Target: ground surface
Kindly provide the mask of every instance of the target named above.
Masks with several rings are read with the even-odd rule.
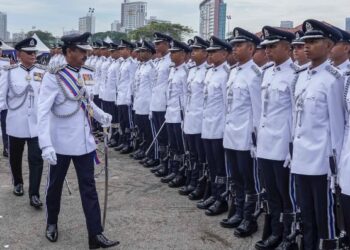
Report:
[[[195,207],[195,203],[179,195],[176,189],[170,189],[146,169],[126,156],[122,156],[110,149],[110,174],[109,197],[107,221],[105,233],[109,238],[118,240],[122,243],[114,249],[136,250],[141,249],[157,249],[161,250],[172,249],[187,250],[252,249],[261,234],[261,226],[255,235],[246,239],[238,239],[233,236],[233,230],[220,228],[219,221],[227,216],[208,217],[200,210]],[[21,197],[15,197],[12,192],[11,176],[7,159],[0,156],[0,249],[88,249],[87,233],[74,169],[71,165],[68,174],[68,178],[73,194],[69,196],[66,186],[64,186],[59,223],[59,238],[57,243],[51,243],[44,237],[45,223],[45,210],[38,211],[29,206],[29,200],[27,195],[28,181],[28,168],[26,159],[23,166],[25,185],[25,195]],[[104,175],[101,175],[96,181],[102,209],[103,207]],[[47,170],[47,164],[44,168],[42,180],[41,196],[44,201]],[[102,164],[96,168],[96,172],[100,170]]]

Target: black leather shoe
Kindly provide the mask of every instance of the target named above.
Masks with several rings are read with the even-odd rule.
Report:
[[[153,174],[157,177],[164,177],[168,175],[168,169],[164,166],[162,166],[162,168]]]
[[[174,173],[170,173],[170,174],[166,176],[161,178],[161,182],[164,183],[168,183],[176,177],[176,174]]]
[[[199,200],[203,198],[205,191],[206,181],[205,178],[203,182],[203,180],[199,180],[199,181],[196,187],[188,196],[189,199],[192,200]]]
[[[246,237],[250,236],[257,231],[257,223],[256,221],[252,221],[246,220],[244,219],[239,226],[235,229],[234,234],[235,236],[243,238]]]
[[[139,150],[138,152],[133,154],[133,159],[136,160],[140,160],[144,158],[145,156],[145,154],[143,150]]]
[[[211,205],[215,203],[216,199],[214,196],[210,196],[209,198],[205,200],[201,200],[201,201],[197,203],[197,208],[202,209],[206,209],[210,207]]]
[[[255,245],[255,248],[259,250],[268,250],[276,248],[281,242],[282,241],[282,237],[280,236],[270,235],[266,240],[262,240],[258,241]]]
[[[291,250],[298,249],[297,243],[296,242],[292,242],[287,240],[283,240],[278,246],[278,247],[274,249],[277,250]]]
[[[144,165],[146,168],[150,168],[153,167],[158,166],[160,162],[159,159],[150,159],[150,160],[144,163]]]
[[[216,200],[205,212],[206,215],[211,216],[219,215],[225,212],[227,212],[228,208],[227,202],[226,201]]]
[[[120,154],[128,154],[132,152],[133,148],[131,146],[127,145],[122,149],[120,150]]]
[[[160,170],[163,166],[160,164],[159,165],[152,168],[150,170],[151,173],[155,173]]]
[[[58,237],[58,231],[57,224],[48,224],[46,228],[46,233],[45,235],[47,239],[51,242],[56,242]]]
[[[184,187],[183,187],[179,190],[178,191],[180,195],[188,195],[195,190],[195,187],[193,186],[189,185]]]
[[[119,151],[123,149],[125,146],[124,144],[119,144],[118,146],[114,148],[115,151]]]
[[[24,192],[23,188],[23,184],[18,184],[15,186],[14,187],[13,193],[17,196],[23,196]]]
[[[182,187],[184,184],[185,186],[186,180],[185,176],[181,175],[183,174],[177,174],[174,179],[171,180],[168,185],[169,187],[174,188]]]
[[[43,204],[42,203],[40,199],[37,195],[33,195],[32,197],[31,195],[30,201],[30,205],[37,209],[42,207]]]
[[[241,216],[237,214],[233,215],[232,217],[223,219],[220,223],[221,226],[225,228],[234,228],[238,227],[241,223],[243,219],[242,216]]]
[[[149,160],[149,158],[147,157],[144,158],[139,161],[140,162],[138,163],[142,165]]]
[[[109,248],[115,246],[119,244],[119,241],[112,241],[107,238],[106,238],[102,233],[92,237],[89,237],[89,249],[107,248]]]

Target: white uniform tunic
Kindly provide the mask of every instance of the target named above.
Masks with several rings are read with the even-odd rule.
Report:
[[[41,150],[45,147],[52,146],[58,154],[69,155],[81,155],[89,153],[95,150],[96,148],[95,140],[91,132],[90,122],[86,113],[77,101],[68,99],[65,97],[73,98],[74,96],[66,85],[55,75],[60,71],[59,67],[55,72],[46,73],[44,77],[40,91],[38,106],[38,116],[39,142]],[[93,111],[93,115],[96,120],[100,122],[104,112],[97,107],[91,100],[89,102]],[[67,71],[76,79],[80,79],[83,83],[81,73],[79,70],[67,66]]]
[[[286,160],[289,150],[289,143],[292,142],[292,112],[293,108],[292,83],[295,78],[295,66],[290,58],[278,66],[274,66],[267,69],[264,73],[261,92],[262,96],[261,116],[258,130],[257,145],[257,157],[270,160],[282,161]]]
[[[168,84],[168,80],[170,71],[171,60],[170,57],[170,53],[168,53],[168,54],[158,60],[156,67],[157,71],[156,78],[153,84],[152,89],[152,94],[150,108],[151,111],[166,111],[166,93]]]
[[[299,78],[296,85],[295,93],[296,119],[295,134],[293,144],[293,157],[291,167],[291,172],[296,174],[307,175],[323,175],[329,173],[330,169],[329,162],[329,158],[332,154],[333,149],[335,150],[339,159],[344,133],[344,122],[343,99],[344,79],[339,71],[327,61],[315,68],[304,71],[299,74]]]
[[[6,127],[7,134],[14,137],[23,138],[32,138],[38,136],[37,119],[37,107],[39,90],[45,71],[45,67],[38,65],[34,65],[28,69],[21,64],[9,66],[8,70],[4,71],[0,78],[0,110],[8,109],[6,121],[7,126]]]
[[[350,71],[350,60],[346,60],[346,61],[336,67],[337,68],[338,68],[342,75],[343,73],[343,76],[346,72]]]
[[[188,69],[186,63],[184,63],[176,67],[172,67],[169,76],[169,80],[167,91],[167,106],[166,110],[165,119],[166,123],[182,123],[181,114],[181,108],[183,111],[184,99],[184,94],[186,90],[186,84],[188,73]]]
[[[343,194],[350,195],[350,142],[350,138],[348,133],[345,133],[344,136],[343,148],[342,148],[340,161],[339,164],[339,184],[341,188]],[[345,88],[345,93],[346,97],[344,101],[345,101],[345,108],[346,112],[345,114],[347,118],[348,122],[350,119],[350,95],[349,91],[350,83],[350,73],[346,73]]]
[[[134,80],[135,74],[137,67],[137,65],[134,60],[130,57],[123,61],[120,67],[119,72],[118,82],[117,89],[117,105],[131,105],[131,90],[132,84]]]
[[[105,93],[108,92],[108,89],[106,89],[106,85],[108,78],[108,72],[109,68],[113,62],[113,59],[110,57],[109,57],[102,63],[101,68],[100,82],[99,89],[99,96],[102,100],[106,101],[105,98]]]
[[[343,140],[344,130],[344,119],[343,100],[344,80],[340,72],[327,61],[315,68],[304,71],[299,74],[299,78],[296,85],[295,94],[296,116],[295,136],[293,143],[293,156],[291,172],[295,174],[310,175],[322,175],[330,173],[329,158],[335,149],[338,159],[340,154]]]
[[[205,84],[203,92],[204,94],[203,119],[202,124],[202,135],[201,135],[203,139],[221,139],[223,138],[225,122],[226,100],[226,85],[229,75],[230,70],[226,62],[218,66],[209,69],[205,79]]]
[[[203,109],[204,99],[204,92],[205,78],[207,71],[208,64],[206,62],[198,66],[195,66],[190,69],[187,81],[187,89],[185,99],[185,111],[186,109],[184,120],[184,134],[201,134],[202,130]]]
[[[261,113],[261,91],[262,73],[258,66],[251,59],[250,61],[231,70],[230,76],[227,85],[227,105],[226,120],[223,144],[225,148],[243,151],[251,150],[252,144],[252,133],[257,129]]]
[[[112,63],[108,69],[107,76],[105,84],[105,90],[103,100],[110,102],[116,102],[116,86],[118,78],[120,64],[120,60],[118,59]]]
[[[140,69],[139,72],[140,72],[140,76],[138,81],[136,81],[134,103],[135,113],[139,115],[148,115],[150,111],[150,106],[152,91],[152,84],[154,83],[156,76],[156,69],[152,61],[150,60],[151,61],[141,63]]]
[[[95,65],[95,80],[96,82],[94,88],[94,95],[99,95],[99,90],[101,82],[101,70],[103,62],[107,61],[105,60],[107,59],[103,56],[102,56],[98,58]]]

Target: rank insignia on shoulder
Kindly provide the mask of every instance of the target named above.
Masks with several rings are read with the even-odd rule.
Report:
[[[4,69],[7,70],[11,70],[16,68],[20,65],[18,64],[11,64],[13,65],[8,65],[4,66]]]
[[[54,67],[49,69],[49,73],[54,74],[55,74],[66,67],[66,65],[59,65],[61,66]]]
[[[93,72],[95,72],[95,68],[90,66],[84,65],[83,64],[82,68],[89,70]]]
[[[253,64],[251,67],[251,69],[255,72],[258,77],[260,77],[262,75],[261,71],[257,66]]]
[[[34,71],[33,76],[34,81],[42,81],[43,77],[44,74],[40,72],[35,72]]]
[[[327,67],[326,65],[326,70],[330,73],[337,79],[341,78],[342,75],[341,74],[334,66],[328,65]]]

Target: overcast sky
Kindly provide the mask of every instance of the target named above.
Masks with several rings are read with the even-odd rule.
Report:
[[[111,23],[115,20],[120,20],[120,7],[123,0],[31,0],[27,1],[23,0],[0,0],[0,11],[7,13],[8,19],[8,29],[11,33],[23,31],[27,32],[34,26],[38,29],[49,31],[56,35],[61,36],[63,30],[78,29],[78,18],[85,15],[88,11],[89,7],[95,8],[96,22],[96,32],[110,30]],[[253,32],[257,32],[265,25],[279,26],[281,20],[289,20],[294,21],[294,25],[298,25],[308,18],[313,18],[326,21],[341,28],[345,28],[345,17],[350,17],[350,0],[236,0],[224,0],[227,4],[227,14],[232,16],[229,26],[231,31],[236,25],[245,28]],[[199,6],[200,0],[143,0],[148,2],[148,16],[157,16],[158,19],[167,20],[189,26],[198,32],[199,20]]]

